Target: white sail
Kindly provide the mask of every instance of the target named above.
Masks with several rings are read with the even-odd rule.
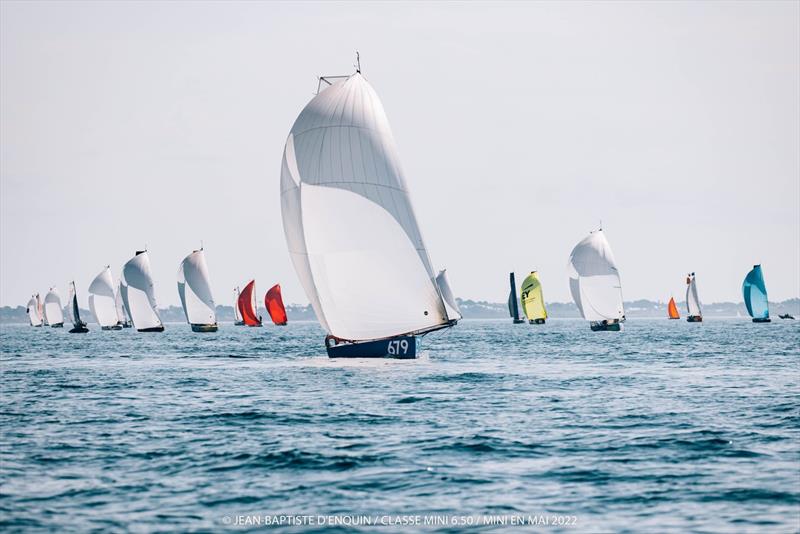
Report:
[[[39,314],[39,305],[38,300],[36,295],[32,296],[27,305],[27,313],[31,326],[40,326],[42,323],[42,318]]]
[[[97,322],[101,327],[109,327],[114,326],[120,322],[117,310],[116,300],[115,287],[110,267],[107,267],[94,278],[89,287],[89,303],[90,309],[94,315]]]
[[[441,270],[436,278],[436,282],[442,296],[448,318],[452,320],[459,320],[462,318],[462,314],[450,287],[448,279],[445,270]]]
[[[193,252],[183,260],[179,267],[177,275],[178,281],[178,290],[187,321],[191,324],[202,325],[209,325],[216,324],[215,305],[210,289],[208,272],[203,249]]]
[[[124,308],[124,304],[122,298],[121,281],[117,284],[117,289],[115,295],[115,306],[116,310],[117,318],[120,323],[127,324],[130,319],[126,312]]]
[[[81,318],[77,298],[77,293],[74,281],[69,284],[67,303],[67,309],[68,317],[75,327],[85,326]]]
[[[688,316],[702,316],[695,277],[694,275],[690,275],[690,279],[687,285],[686,299],[688,312]]]
[[[591,321],[622,319],[624,314],[620,277],[610,246],[601,230],[592,233],[576,245],[570,256],[569,263],[570,290],[574,301],[584,319]]]
[[[64,320],[63,311],[63,307],[58,292],[56,288],[50,288],[50,290],[45,297],[44,302],[44,316],[47,323],[52,326],[53,325],[63,324]]]
[[[354,340],[376,339],[406,333],[433,329],[449,322],[448,314],[414,215],[389,124],[378,96],[359,72],[320,91],[300,113],[287,139],[281,169],[281,204],[284,229],[289,251],[297,274],[323,328],[337,337]]]
[[[120,289],[125,310],[132,321],[137,330],[149,329],[163,326],[157,311],[157,307],[154,295],[152,278],[148,251],[141,251],[123,266]]]
[[[238,304],[240,292],[238,286],[234,290],[233,308],[234,318],[234,322],[238,323],[242,321],[241,315],[239,312],[239,304]]]

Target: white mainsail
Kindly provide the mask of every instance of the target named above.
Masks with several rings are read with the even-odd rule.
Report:
[[[696,283],[696,279],[693,273],[687,285],[686,299],[688,312],[688,316],[702,316]]]
[[[210,290],[208,270],[204,255],[203,249],[191,253],[180,264],[177,275],[178,281],[178,289],[181,301],[188,323],[199,325],[209,325],[216,324],[215,304]]]
[[[154,295],[152,278],[148,251],[138,251],[136,255],[123,266],[120,289],[125,309],[137,330],[155,328],[163,326],[157,311],[157,307]]]
[[[63,311],[63,307],[58,292],[56,288],[50,288],[44,300],[44,316],[48,325],[56,325],[63,324],[64,320]]]
[[[118,315],[113,277],[109,266],[108,266],[94,278],[89,287],[89,303],[90,309],[94,315],[96,320],[101,327],[109,327],[117,325],[121,321]]]
[[[117,285],[117,289],[115,295],[115,304],[117,317],[119,322],[123,324],[127,324],[130,319],[127,313],[124,308],[124,304],[122,299],[121,280]]]
[[[602,230],[597,230],[579,242],[572,251],[569,261],[570,290],[574,301],[584,319],[591,321],[619,320],[624,318],[624,311],[619,273],[609,244]]]
[[[286,141],[281,170],[281,201],[283,224],[289,252],[300,281],[322,327],[337,337],[353,340],[366,340],[437,329],[459,318],[449,316],[415,217],[392,134],[381,102],[371,85],[358,72],[320,91],[300,113]]]
[[[41,326],[43,321],[39,313],[39,304],[38,300],[37,295],[33,295],[29,301],[27,305],[27,313],[31,326]]]
[[[233,308],[234,318],[234,323],[238,323],[242,321],[241,315],[239,311],[239,299],[240,291],[238,286],[234,290]]]

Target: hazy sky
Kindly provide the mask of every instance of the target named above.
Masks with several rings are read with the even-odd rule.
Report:
[[[13,2],[0,2],[0,305],[24,305],[30,294],[56,284],[65,295],[68,280],[75,279],[85,307],[89,281],[108,263],[116,276],[137,248],[150,249],[159,305],[179,304],[175,273],[182,258],[204,241],[216,302],[230,305],[232,287],[255,276],[261,296],[272,283],[281,282],[286,302],[307,303],[288,257],[280,217],[279,178],[283,145],[294,119],[316,90],[316,76],[352,73],[355,49],[361,52],[363,73],[380,95],[393,129],[422,232],[436,268],[447,268],[456,296],[502,302],[507,296],[507,271],[539,269],[547,301],[569,301],[566,261],[573,246],[602,220],[620,269],[625,299],[683,297],[685,272],[696,271],[702,301],[741,300],[741,281],[753,263],[762,263],[771,301],[800,296],[800,3],[478,3],[231,3]]]

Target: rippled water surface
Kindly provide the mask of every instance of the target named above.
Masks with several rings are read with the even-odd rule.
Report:
[[[450,332],[424,337],[419,361],[331,361],[324,354],[321,329],[313,322],[253,329],[225,324],[217,334],[191,334],[187,325],[168,325],[164,334],[139,334],[130,330],[71,335],[65,330],[0,327],[2,394],[0,401],[0,530],[234,530],[222,521],[240,514],[570,514],[578,519],[573,529],[588,531],[632,530],[793,531],[800,529],[800,321],[755,325],[745,320],[709,320],[703,324],[661,320],[630,320],[622,333],[592,333],[584,321],[554,320],[544,326],[512,325],[505,321],[464,321]]]

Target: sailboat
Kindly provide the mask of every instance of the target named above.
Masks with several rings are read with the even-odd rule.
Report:
[[[234,325],[237,326],[242,326],[245,324],[241,314],[239,310],[239,305],[240,291],[238,285],[234,290],[234,297],[233,301]]]
[[[767,293],[762,270],[760,265],[754,265],[752,270],[747,274],[743,282],[743,288],[744,301],[749,315],[751,316],[754,323],[765,323],[770,322]]]
[[[435,274],[412,207],[390,126],[379,97],[358,69],[350,76],[320,77],[317,94],[300,113],[288,135],[282,160],[280,185],[283,227],[293,265],[320,324],[328,333],[324,342],[329,357],[371,357],[416,358],[417,337],[455,325],[461,317],[444,273]]]
[[[32,296],[27,305],[27,310],[26,310],[31,326],[36,327],[42,327],[43,321],[39,299],[39,295],[37,294]]]
[[[680,319],[679,312],[677,306],[673,297],[671,297],[668,306],[668,319]]]
[[[182,261],[179,267],[177,275],[178,290],[184,312],[193,332],[216,332],[218,328],[216,319],[215,306],[210,288],[208,271],[203,249],[195,250]]]
[[[261,316],[258,315],[255,294],[255,280],[251,280],[244,288],[238,298],[238,306],[239,312],[245,325],[251,327],[262,327],[262,321]]]
[[[115,295],[115,304],[117,316],[118,320],[123,328],[131,328],[132,326],[130,318],[125,309],[122,298],[121,281],[117,284],[117,289]]]
[[[69,333],[86,333],[89,331],[86,323],[81,320],[80,315],[75,285],[74,281],[69,283],[68,298],[68,302],[67,309],[69,318],[73,324],[73,328],[69,330]]]
[[[136,251],[135,256],[124,265],[120,282],[120,291],[125,311],[131,319],[135,328],[140,332],[164,332],[164,326],[158,314],[153,288],[153,284],[148,251]]]
[[[702,322],[702,315],[695,277],[695,273],[690,273],[687,277],[686,281],[687,285],[686,298],[688,315],[687,322]]]
[[[57,289],[53,287],[51,287],[44,300],[44,317],[47,324],[53,328],[59,328],[63,327],[64,320],[63,313],[63,307]]]
[[[93,280],[89,287],[89,307],[95,318],[102,330],[118,330],[122,329],[122,324],[119,317],[116,302],[116,295],[110,266],[106,266]]]
[[[509,275],[510,287],[510,291],[507,303],[510,317],[512,318],[514,324],[520,324],[524,322],[519,316],[519,311],[516,290],[515,275],[512,271]]]
[[[265,294],[265,306],[274,324],[279,326],[283,326],[287,324],[287,317],[284,305],[282,299],[280,284],[276,284]]]
[[[545,324],[547,313],[544,304],[541,284],[536,271],[532,271],[524,280],[521,287],[521,301],[524,315],[528,320],[530,324]]]
[[[620,277],[612,251],[603,231],[600,229],[591,233],[574,247],[570,255],[568,268],[571,295],[583,318],[590,322],[591,331],[619,331],[625,319]]]

